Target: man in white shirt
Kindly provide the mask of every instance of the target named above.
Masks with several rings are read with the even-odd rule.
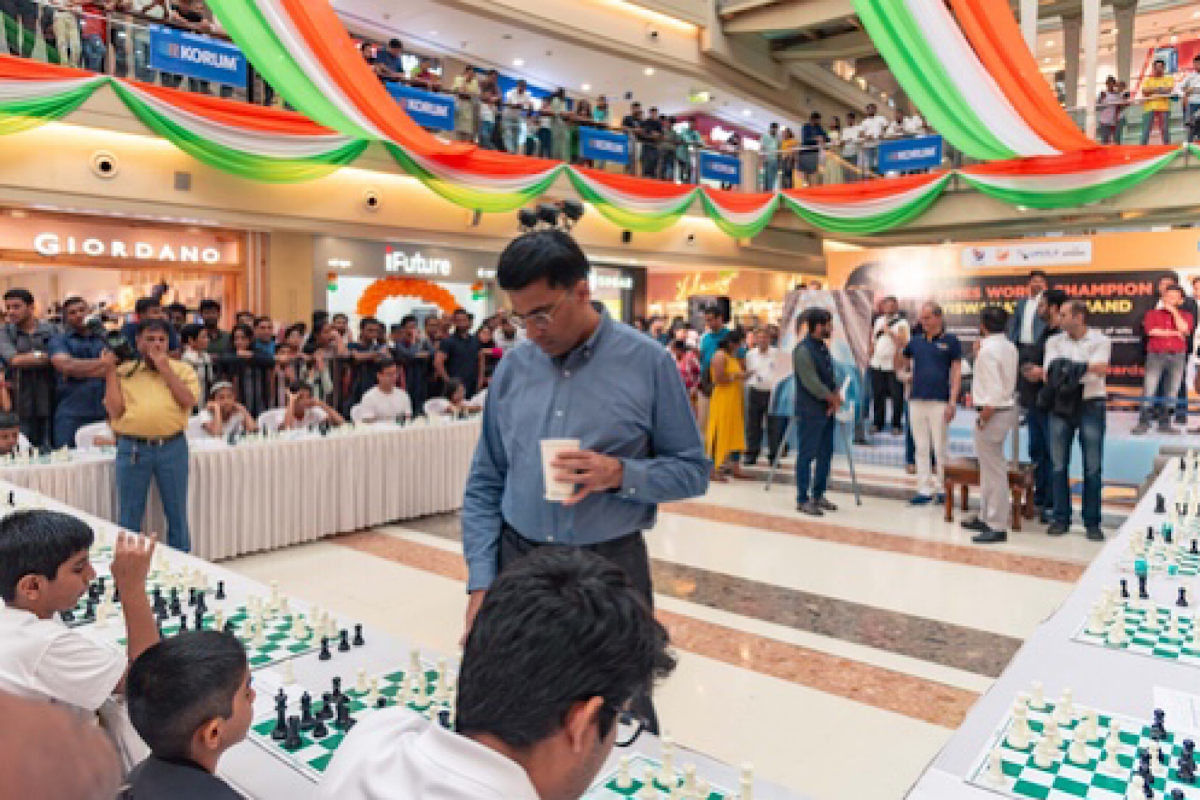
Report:
[[[1046,532],[1051,535],[1064,535],[1070,530],[1072,503],[1069,480],[1071,450],[1077,432],[1083,456],[1083,503],[1082,516],[1089,540],[1103,541],[1105,537],[1101,528],[1101,506],[1103,443],[1106,425],[1106,378],[1111,357],[1111,342],[1106,335],[1087,326],[1088,309],[1085,300],[1075,299],[1063,305],[1059,326],[1064,330],[1047,341],[1044,364],[1047,385],[1052,387],[1056,384],[1055,362],[1060,362],[1059,373],[1066,367],[1081,373],[1082,399],[1067,413],[1057,406],[1051,409],[1049,430],[1052,465],[1053,522]]]
[[[1008,323],[1007,335],[1011,342],[1021,348],[1028,348],[1037,344],[1046,326],[1046,322],[1038,313],[1043,293],[1049,288],[1047,274],[1041,270],[1032,270],[1029,276],[1027,296],[1018,301],[1014,312]]]
[[[869,170],[873,172],[876,168],[877,164],[879,142],[886,134],[889,126],[889,122],[886,117],[878,113],[877,107],[873,104],[868,104],[865,117],[860,126],[863,142],[862,153],[860,163],[864,171]]]
[[[1011,499],[1005,450],[1007,436],[1019,422],[1015,399],[1019,358],[1016,346],[1005,337],[1008,312],[999,306],[988,306],[981,314],[981,340],[973,371],[972,396],[977,415],[974,437],[976,453],[980,465],[981,509],[974,519],[963,523],[964,528],[975,532],[974,542],[980,544],[1001,543],[1007,541],[1007,522],[1011,513]]]
[[[1193,70],[1176,79],[1175,87],[1182,97],[1184,102],[1184,117],[1185,123],[1188,127],[1188,142],[1196,141],[1200,136],[1200,127],[1195,124],[1197,111],[1200,111],[1200,53],[1193,59]]]
[[[577,800],[589,789],[614,747],[628,747],[642,730],[642,723],[627,710],[631,702],[675,669],[667,635],[621,569],[604,557],[576,548],[539,548],[504,571],[490,588],[467,637],[458,683],[455,734],[402,708],[384,709],[355,726],[340,746],[317,790],[319,800]]]
[[[886,423],[887,404],[890,398],[892,409],[892,432],[898,435],[904,432],[903,420],[904,414],[904,387],[895,370],[895,357],[897,352],[905,347],[910,337],[910,327],[906,319],[900,314],[898,299],[893,296],[884,298],[880,315],[874,322],[870,354],[870,372],[874,413],[873,433],[881,433]]]
[[[915,111],[903,120],[903,129],[905,134],[911,136],[916,136],[923,135],[926,131],[926,124],[920,114]]]
[[[862,141],[863,135],[855,113],[851,112],[847,114],[846,124],[841,133],[841,141],[842,145],[841,156],[846,163],[854,168],[847,171],[846,179],[851,182],[861,180],[862,176],[858,169],[859,161],[860,145]]]
[[[522,153],[521,125],[523,114],[532,104],[532,96],[527,89],[527,85],[524,80],[520,80],[515,88],[508,91],[505,96],[503,115],[502,119],[503,123],[502,133],[506,151],[510,153]]]
[[[357,414],[352,414],[358,422],[394,421],[401,417],[408,418],[412,416],[412,407],[410,399],[405,391],[397,386],[399,374],[399,367],[395,362],[389,360],[381,363],[377,375],[377,384],[365,394],[357,407]]]
[[[748,466],[754,466],[761,450],[764,428],[763,421],[765,417],[768,443],[768,462],[774,465],[785,430],[786,417],[770,415],[770,400],[776,385],[775,373],[778,349],[772,346],[768,330],[760,327],[753,332],[753,348],[746,354],[746,369],[748,374],[746,385],[748,390],[746,435],[748,440],[744,463]]]

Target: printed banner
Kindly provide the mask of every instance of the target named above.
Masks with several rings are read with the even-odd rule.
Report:
[[[738,157],[702,151],[699,155],[700,175],[702,179],[715,181],[736,186],[740,185],[742,181],[741,172],[741,161]]]
[[[162,26],[148,26],[150,34],[150,51],[149,68],[184,76],[243,88],[247,85],[248,75],[247,60],[237,46],[201,35]]]
[[[943,164],[943,138],[935,135],[901,140],[881,141],[878,146],[878,165],[877,170],[880,174],[938,168]]]
[[[1086,265],[1092,263],[1092,243],[1088,241],[1067,241],[1061,242],[1031,244],[1027,245],[975,246],[964,248],[962,252],[962,266],[966,268],[1001,267],[1010,267],[1019,269],[1063,265]]]
[[[579,130],[580,154],[583,159],[611,162],[621,164],[628,164],[630,160],[630,141],[626,134],[609,132],[605,130],[580,126]]]
[[[455,109],[455,97],[448,95],[443,95],[425,91],[390,81],[386,86],[387,90],[402,106],[410,118],[420,126],[427,129],[449,131],[454,129]]]

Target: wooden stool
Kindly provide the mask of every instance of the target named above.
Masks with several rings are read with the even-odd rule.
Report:
[[[969,486],[980,486],[981,479],[978,461],[974,459],[959,459],[947,463],[944,468],[945,518],[947,522],[953,522],[953,508],[954,490],[956,486],[961,488],[961,509],[966,512],[969,506]],[[1012,499],[1012,526],[1014,531],[1022,531],[1022,518],[1033,519],[1036,515],[1034,504],[1034,467],[1030,464],[1020,464],[1015,468],[1009,467],[1008,478]]]

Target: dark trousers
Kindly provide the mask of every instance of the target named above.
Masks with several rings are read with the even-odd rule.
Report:
[[[1079,412],[1071,419],[1052,414],[1049,418],[1050,449],[1053,466],[1052,480],[1054,503],[1053,521],[1057,524],[1070,527],[1072,508],[1069,476],[1072,447],[1076,434],[1079,438],[1083,459],[1083,477],[1082,518],[1086,528],[1099,528],[1101,520],[1103,442],[1106,428],[1106,415],[1105,400],[1085,400]]]
[[[785,417],[773,416],[769,414],[771,392],[753,389],[749,389],[748,395],[746,429],[747,447],[745,463],[752,466],[760,454],[764,431],[763,419],[766,419],[766,428],[768,443],[768,461],[773,464],[775,462],[784,433],[787,421]]]
[[[888,371],[872,368],[870,372],[871,377],[874,412],[874,427],[881,429],[886,426],[886,418],[887,404],[890,399],[892,407],[892,428],[899,428],[903,427],[904,411],[904,387],[894,371]]]
[[[20,431],[34,448],[49,448],[52,444],[52,419],[44,417],[29,417],[21,416],[19,422]]]
[[[0,0],[0,10],[4,15],[5,33],[10,55],[30,58],[36,44],[39,13],[39,6],[32,0]]]
[[[797,502],[801,505],[812,500],[820,500],[826,493],[832,458],[836,417],[825,414],[799,413],[796,418],[796,426],[798,433],[798,447],[796,467]]]
[[[624,570],[632,586],[646,601],[649,607],[653,608],[652,580],[648,552],[642,532],[636,532],[618,538],[592,545],[584,545],[583,549],[604,557]],[[531,541],[505,523],[501,534],[498,552],[498,568],[500,572],[526,555],[541,547],[562,545],[550,545]],[[658,722],[650,696],[644,696],[634,700],[632,710],[647,722],[652,733],[658,734]]]
[[[1034,490],[1034,501],[1036,506],[1049,510],[1054,506],[1051,487],[1052,467],[1050,452],[1049,425],[1049,414],[1045,409],[1033,408],[1027,411],[1026,418],[1029,437],[1029,455],[1034,468],[1035,483]]]

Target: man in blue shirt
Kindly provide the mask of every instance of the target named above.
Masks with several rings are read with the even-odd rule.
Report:
[[[127,323],[123,326],[121,331],[122,335],[136,351],[137,345],[137,338],[141,323],[153,319],[167,321],[166,314],[158,297],[150,296],[138,299],[135,304],[135,320]],[[177,332],[168,323],[168,348],[171,355],[176,356],[180,353],[181,345]]]
[[[614,319],[592,301],[587,257],[569,235],[558,230],[528,233],[511,243],[499,260],[498,281],[512,302],[513,320],[525,328],[528,340],[509,350],[496,369],[483,415],[483,428],[466,488],[462,515],[464,552],[468,568],[468,632],[486,591],[500,571],[529,551],[548,544],[585,547],[619,564],[648,603],[652,600],[649,560],[642,532],[655,525],[657,505],[706,493],[710,464],[673,356],[651,339]],[[555,479],[575,484],[575,494],[563,503],[547,501],[540,449],[542,439],[578,438],[582,449],[560,454],[552,464]],[[652,718],[648,700],[642,710]]]
[[[914,334],[905,347],[896,357],[897,373],[911,368],[913,377],[909,403],[909,415],[916,448],[916,461],[919,489],[910,502],[914,505],[926,505],[943,496],[940,490],[944,485],[944,466],[948,458],[948,430],[955,413],[961,382],[962,348],[958,339],[945,331],[942,307],[935,303],[926,303],[921,309],[919,317],[922,332]],[[930,460],[931,451],[936,460],[936,467],[932,466]]]
[[[252,351],[275,359],[277,345],[274,324],[269,316],[257,316],[254,321]]]
[[[702,370],[707,373],[713,357],[721,342],[730,331],[725,325],[726,320],[718,306],[712,306],[705,310],[705,323],[708,331],[701,337],[700,349]]]
[[[54,448],[73,447],[77,430],[85,425],[103,421],[107,418],[104,400],[106,370],[115,359],[102,337],[93,333],[86,324],[88,309],[86,301],[79,297],[71,297],[64,302],[62,311],[64,331],[51,341],[49,351],[52,364],[58,373],[57,400],[53,424],[52,439]]]
[[[402,61],[403,53],[402,42],[398,39],[392,38],[389,43],[387,49],[379,49],[375,56],[374,63],[380,77],[386,81],[403,81],[406,77]]]

